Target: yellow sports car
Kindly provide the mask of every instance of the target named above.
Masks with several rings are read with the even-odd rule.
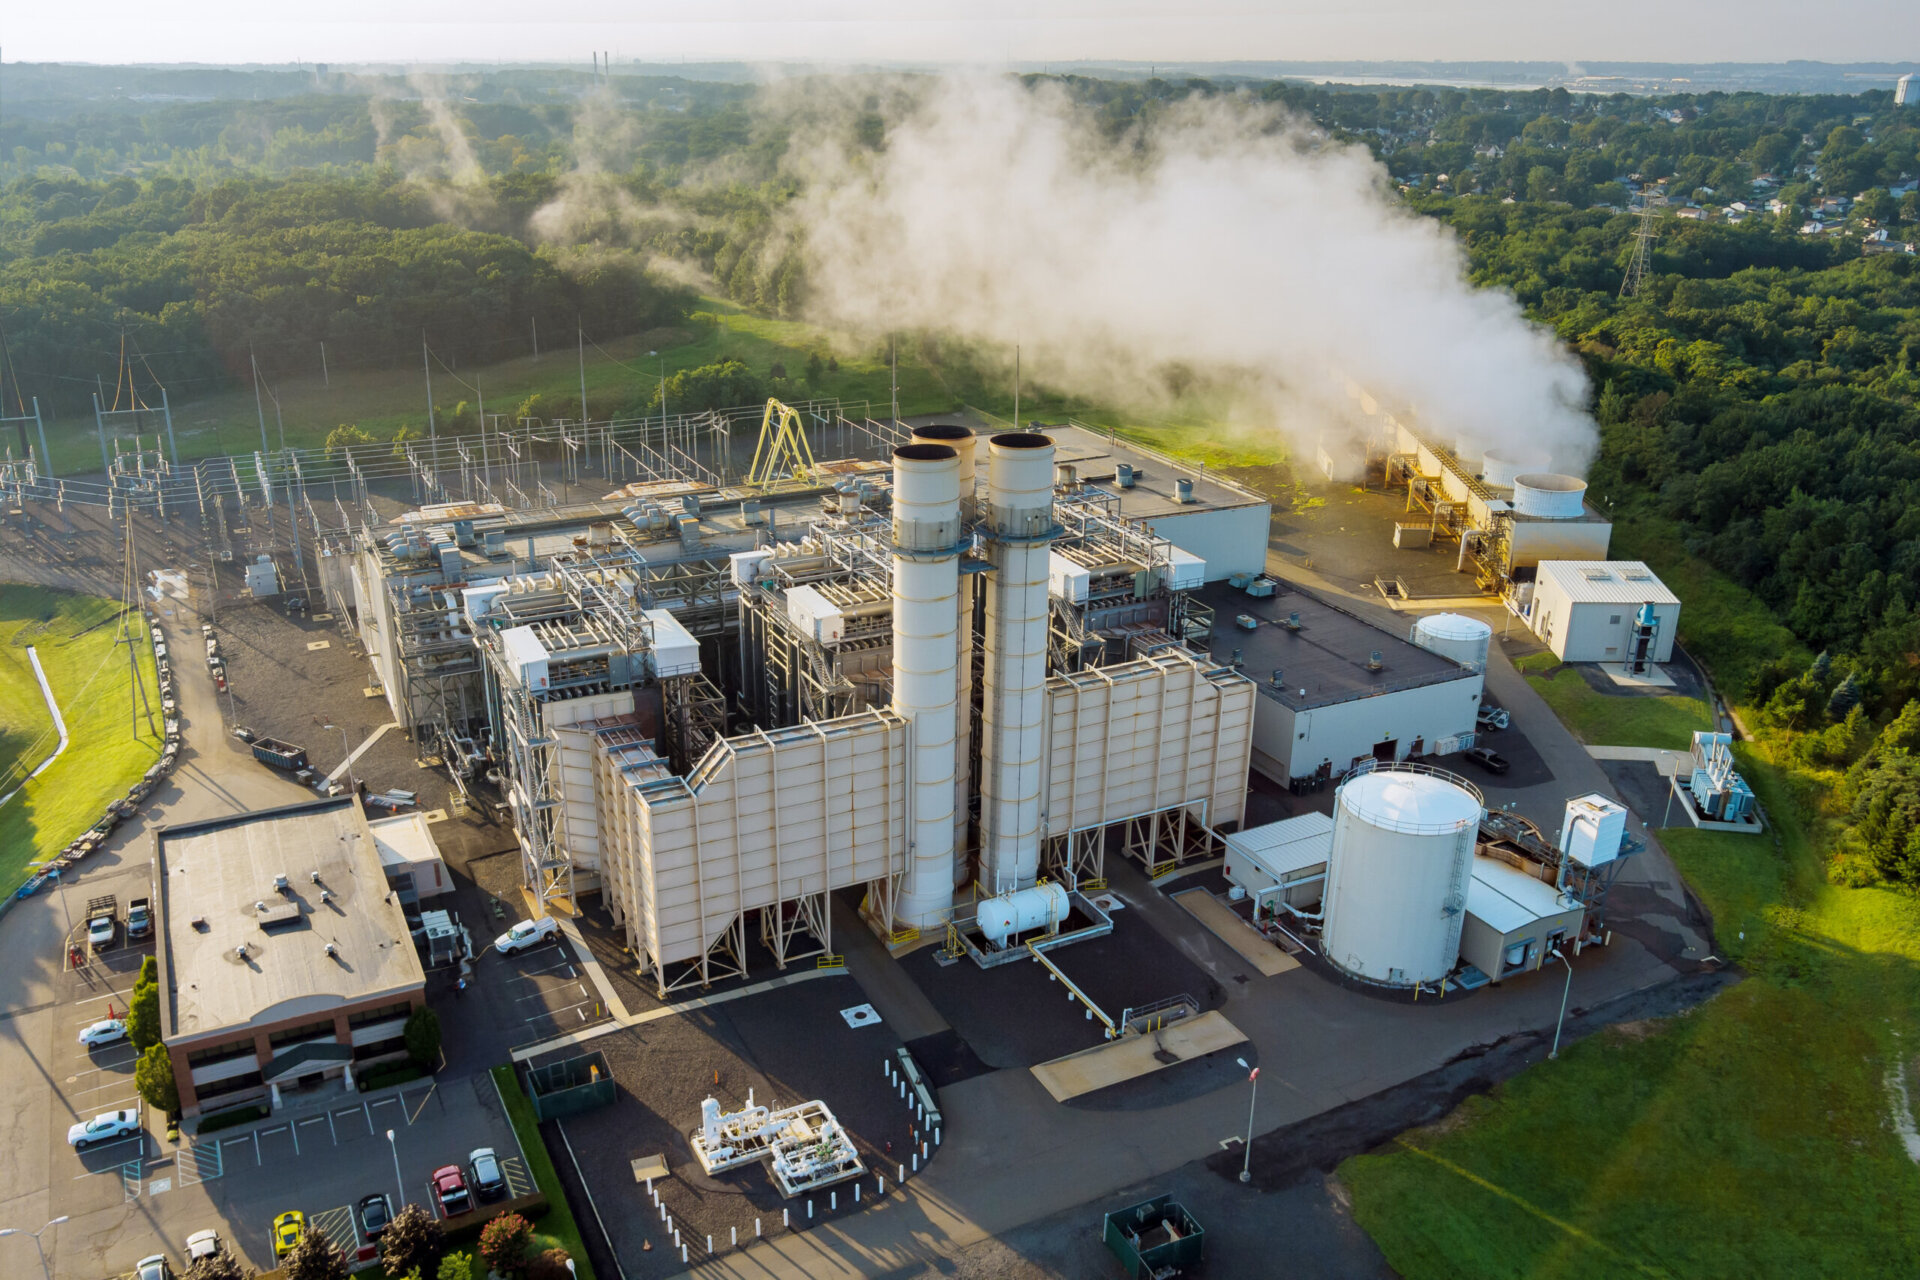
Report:
[[[272,1233],[275,1260],[283,1258],[288,1255],[303,1236],[305,1227],[304,1213],[298,1211],[288,1211],[274,1218]]]

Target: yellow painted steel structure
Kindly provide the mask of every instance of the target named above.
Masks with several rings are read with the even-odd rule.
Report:
[[[746,478],[746,485],[763,489],[772,489],[784,483],[810,484],[816,466],[799,411],[774,398],[768,399],[754,456]]]

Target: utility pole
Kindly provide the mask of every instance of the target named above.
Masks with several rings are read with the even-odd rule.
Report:
[[[1020,365],[1020,347],[1016,344],[1016,364],[1014,386],[1014,413],[1013,426],[1016,431],[1021,430],[1020,413],[1019,409],[1021,372]]]
[[[530,324],[532,336],[532,349],[533,357],[537,360],[539,356],[537,325],[537,316],[530,315]]]
[[[430,358],[425,333],[423,329],[422,339],[423,359],[423,372],[425,377],[429,419],[429,434],[430,440],[437,440],[433,399],[431,387]]]
[[[324,340],[319,345],[320,356],[323,372],[323,389],[330,389],[330,377],[327,363]]]
[[[264,407],[261,395],[257,362],[250,343],[249,357],[261,439],[261,449],[263,454],[270,450],[264,419]]]

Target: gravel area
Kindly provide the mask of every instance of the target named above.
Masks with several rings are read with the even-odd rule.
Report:
[[[562,1150],[570,1146],[630,1280],[677,1274],[684,1269],[665,1224],[632,1172],[632,1160],[658,1155],[666,1159],[670,1174],[654,1185],[696,1263],[704,1257],[707,1235],[725,1253],[732,1229],[744,1244],[752,1241],[756,1217],[766,1235],[780,1231],[783,1208],[791,1214],[793,1231],[808,1229],[807,1198],[786,1199],[761,1163],[708,1177],[693,1156],[687,1136],[698,1127],[701,1100],[713,1095],[728,1110],[744,1105],[750,1089],[756,1104],[781,1105],[821,1099],[851,1134],[870,1172],[859,1180],[861,1205],[853,1203],[853,1181],[836,1185],[837,1209],[825,1189],[812,1195],[814,1224],[854,1212],[874,1199],[882,1173],[892,1194],[897,1164],[908,1164],[916,1127],[911,1111],[883,1076],[882,1061],[891,1058],[901,1042],[884,1023],[850,1028],[839,1011],[867,1001],[857,982],[844,975],[809,980],[599,1037],[591,1046],[605,1054],[620,1090],[614,1106],[545,1126],[565,1133]]]

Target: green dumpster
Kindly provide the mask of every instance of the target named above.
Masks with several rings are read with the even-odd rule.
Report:
[[[1128,1275],[1138,1280],[1162,1280],[1201,1260],[1205,1233],[1195,1219],[1170,1196],[1164,1195],[1104,1215],[1104,1241],[1109,1250],[1120,1260]]]

